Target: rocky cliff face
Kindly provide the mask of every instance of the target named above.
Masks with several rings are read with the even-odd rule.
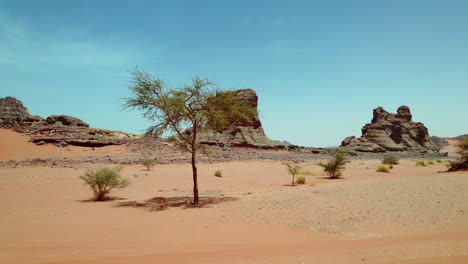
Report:
[[[234,124],[226,130],[221,133],[209,132],[204,132],[198,135],[198,139],[199,143],[210,145],[228,146],[235,147],[245,147],[268,148],[272,148],[281,147],[282,145],[269,139],[264,132],[262,125],[257,113],[253,119],[242,123]],[[242,90],[238,90],[234,92],[238,98],[245,101],[253,108],[257,109],[258,103],[258,98],[255,92],[251,89],[244,89]]]
[[[13,127],[19,125],[19,122],[31,116],[26,107],[23,106],[22,102],[12,97],[8,97],[4,98],[0,98],[0,126],[5,127]]]
[[[392,151],[425,153],[438,152],[438,148],[430,139],[427,128],[421,122],[413,122],[411,113],[409,107],[402,106],[397,109],[397,114],[389,113],[380,107],[373,110],[373,118],[371,122],[365,125],[362,129],[362,135],[360,139],[353,136],[345,138],[340,146],[346,147],[359,152],[383,152]]]

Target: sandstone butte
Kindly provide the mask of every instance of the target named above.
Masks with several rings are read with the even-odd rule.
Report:
[[[381,106],[373,110],[373,118],[370,123],[366,124],[362,129],[362,136],[359,138],[352,136],[346,138],[342,141],[341,146],[358,152],[370,152],[374,153],[391,152],[435,153],[439,152],[438,148],[431,140],[427,129],[423,123],[412,121],[412,116],[409,107],[405,106],[400,106],[395,114],[385,111]]]

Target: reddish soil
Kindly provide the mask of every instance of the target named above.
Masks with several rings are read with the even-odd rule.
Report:
[[[306,176],[306,185],[290,187],[290,177],[281,161],[252,160],[220,163],[199,163],[200,192],[203,197],[217,198],[233,198],[200,208],[172,207],[159,211],[152,211],[144,205],[153,197],[190,197],[192,188],[190,164],[174,164],[158,165],[149,172],[139,165],[125,165],[122,174],[131,181],[130,187],[111,193],[115,199],[104,202],[89,201],[93,193],[77,179],[87,169],[110,165],[86,163],[74,168],[36,166],[0,167],[0,263],[53,263],[58,264],[105,263],[306,263],[405,263],[409,264],[436,263],[468,263],[468,201],[465,196],[468,185],[468,172],[438,173],[446,168],[442,163],[416,168],[414,160],[403,160],[388,173],[375,172],[380,160],[353,160],[346,168],[343,179],[328,180],[315,160],[305,161],[300,166],[316,174]],[[95,155],[135,155],[124,146],[113,146],[93,149],[78,147],[61,148],[50,145],[39,146],[29,143],[27,137],[7,130],[0,130],[0,160],[19,160],[27,158],[71,157]],[[212,176],[217,168],[223,171],[223,177]]]

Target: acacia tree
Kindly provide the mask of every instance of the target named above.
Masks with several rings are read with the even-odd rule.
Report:
[[[166,132],[174,134],[173,139],[181,149],[190,153],[193,176],[194,205],[199,203],[196,157],[198,152],[206,150],[196,141],[201,130],[221,132],[232,124],[252,119],[255,115],[255,110],[244,101],[237,98],[233,92],[220,90],[215,84],[206,79],[195,77],[190,85],[184,85],[178,88],[170,88],[160,79],[143,71],[133,71],[130,89],[134,97],[125,98],[124,107],[143,111],[144,117],[155,124],[147,129],[145,136],[160,136]]]

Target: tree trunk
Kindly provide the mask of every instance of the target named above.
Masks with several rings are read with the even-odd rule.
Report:
[[[294,179],[294,174],[292,177],[292,186],[296,185],[295,184]]]
[[[192,157],[191,161],[193,174],[193,181],[194,185],[193,187],[194,199],[193,204],[198,204],[199,202],[198,186],[197,177],[196,157],[196,153],[193,149],[192,153]]]

